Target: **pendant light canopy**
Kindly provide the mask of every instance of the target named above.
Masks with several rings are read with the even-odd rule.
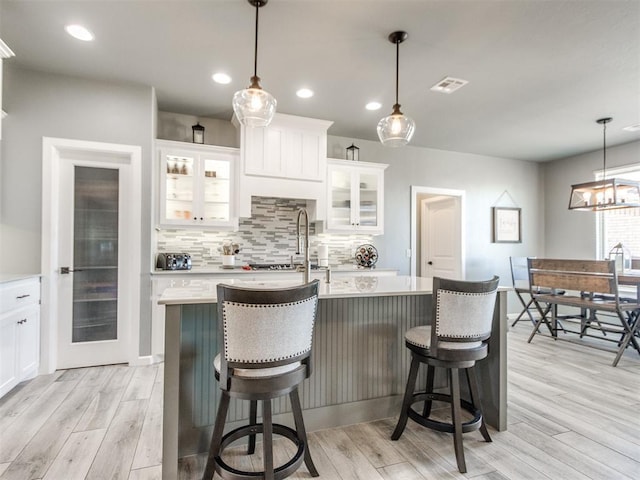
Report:
[[[233,101],[233,107],[236,117],[242,125],[249,127],[264,127],[270,124],[276,111],[277,102],[274,97],[263,89],[260,84],[260,79],[257,75],[258,28],[258,20],[259,8],[267,4],[268,0],[247,0],[251,5],[255,6],[256,12],[255,35],[254,64],[254,75],[250,78],[251,83],[248,88],[238,91],[234,94]]]
[[[612,178],[607,178],[606,171],[606,124],[612,121],[611,117],[598,119],[597,123],[603,125],[603,171],[601,180],[572,185],[570,198],[569,209],[572,210],[595,211],[640,207],[640,184],[636,181]]]
[[[378,122],[377,131],[380,140],[383,145],[393,147],[405,146],[411,139],[415,130],[415,122],[411,118],[404,115],[400,110],[400,105],[398,101],[399,69],[399,45],[406,40],[408,36],[407,32],[401,31],[395,31],[389,35],[388,40],[396,45],[396,100],[391,115],[385,117]]]

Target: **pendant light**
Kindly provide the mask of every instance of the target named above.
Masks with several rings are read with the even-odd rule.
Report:
[[[243,125],[249,127],[264,127],[269,125],[275,113],[277,102],[275,98],[261,87],[260,83],[260,79],[257,75],[258,28],[258,16],[259,8],[267,4],[268,0],[247,0],[251,5],[255,6],[256,12],[255,35],[254,64],[254,75],[250,78],[251,83],[248,88],[238,91],[234,94],[233,101],[233,108],[238,121]]]
[[[389,35],[388,40],[396,45],[396,100],[391,115],[380,120],[377,127],[377,132],[380,140],[383,145],[393,147],[405,146],[411,139],[415,130],[415,122],[400,111],[400,105],[398,101],[399,69],[399,45],[406,40],[408,36],[407,32],[401,31],[395,31]]]
[[[572,185],[569,206],[569,210],[596,211],[640,207],[640,184],[636,181],[612,178],[607,178],[606,171],[606,124],[612,121],[612,117],[598,119],[597,123],[603,125],[603,166],[602,179],[595,181]]]

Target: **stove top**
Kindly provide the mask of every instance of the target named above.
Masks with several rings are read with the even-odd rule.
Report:
[[[270,264],[259,264],[249,264],[249,267],[253,270],[262,270],[283,271],[295,271],[299,264],[282,263]],[[317,269],[317,264],[312,264],[310,269]]]
[[[282,263],[280,264],[249,264],[252,270],[295,270],[297,266],[289,264]]]

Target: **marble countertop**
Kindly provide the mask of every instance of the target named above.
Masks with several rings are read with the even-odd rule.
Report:
[[[244,270],[240,265],[232,268],[214,267],[195,267],[190,270],[153,270],[150,274],[154,276],[177,275],[191,276],[198,275],[227,275],[266,274],[273,274],[300,273],[293,270]],[[331,271],[335,273],[352,272],[357,272],[362,273],[370,270],[354,265],[331,266]],[[397,272],[397,270],[388,268],[377,268],[372,271],[383,272]],[[325,269],[312,269],[311,274],[316,273],[324,275]]]
[[[4,273],[0,273],[0,283],[3,283],[27,279],[40,277],[42,275],[38,273],[27,274],[29,273],[16,274]]]
[[[405,276],[343,276],[334,279],[328,284],[321,280],[319,286],[319,298],[341,298],[408,295],[415,295],[428,294],[432,292],[432,278]],[[300,280],[280,280],[272,279],[258,280],[194,278],[190,279],[178,280],[167,286],[159,293],[158,303],[166,305],[181,304],[216,303],[216,287],[218,283],[222,283],[249,288],[282,288],[300,284]]]

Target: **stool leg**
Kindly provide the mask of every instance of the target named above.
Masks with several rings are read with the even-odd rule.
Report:
[[[250,404],[250,414],[249,425],[253,426],[257,424],[257,401],[251,399]],[[254,434],[249,435],[247,454],[252,455],[255,451],[256,435]]]
[[[402,434],[406,425],[408,418],[408,414],[409,408],[411,408],[415,386],[420,362],[413,354],[408,378],[403,402],[399,419],[395,429],[391,437],[392,440],[398,440]]]
[[[449,371],[449,377],[451,393],[451,401],[452,421],[454,429],[454,446],[457,464],[458,468],[461,473],[466,473],[466,466],[465,462],[462,438],[462,424],[460,398],[459,374],[457,368],[451,368]]]
[[[426,393],[433,393],[434,379],[435,371],[435,367],[431,365],[427,365],[427,370]],[[425,401],[423,412],[423,417],[428,418],[430,414],[432,406],[433,401],[430,399]]]
[[[312,477],[318,477],[319,474],[312,460],[311,456],[304,423],[301,406],[299,398],[298,389],[294,388],[290,393],[290,396],[294,420],[299,441],[303,442],[305,447],[304,454],[304,461],[307,468]]]
[[[475,370],[475,366],[474,366],[466,369],[468,385],[469,385],[469,390],[471,397],[471,403],[480,411],[482,415],[481,420],[480,431],[483,437],[486,442],[493,442],[488,432],[484,418],[479,390],[479,386]]]
[[[272,423],[271,404],[271,400],[263,400],[262,406],[263,434],[263,447],[264,469],[264,480],[274,480],[273,449],[273,441],[272,434],[273,430]]]
[[[224,429],[227,413],[230,401],[230,396],[226,391],[222,391],[218,408],[214,429],[212,436],[208,458],[202,480],[212,480],[215,470],[215,457],[219,455],[220,451],[220,447]]]

